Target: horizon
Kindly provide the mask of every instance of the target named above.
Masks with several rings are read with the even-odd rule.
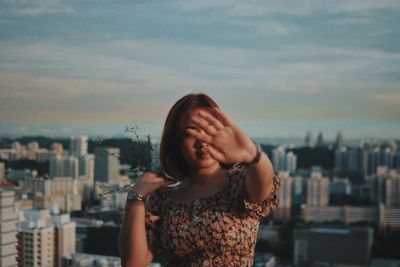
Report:
[[[110,138],[129,137],[134,135],[125,131],[125,127],[134,125],[138,127],[137,134],[142,137],[149,135],[153,138],[160,139],[162,134],[163,125],[155,123],[127,124],[113,124],[107,125],[97,124],[89,126],[69,125],[38,125],[27,127],[25,125],[14,128],[8,127],[15,131],[3,132],[1,130],[6,124],[0,125],[0,138],[13,138],[39,136],[54,138],[67,138],[74,136],[86,135],[92,138]],[[319,122],[305,124],[299,121],[295,126],[281,125],[287,122],[276,122],[268,125],[264,125],[253,123],[237,123],[237,125],[247,133],[251,138],[258,139],[304,139],[308,131],[311,132],[314,141],[321,132],[325,140],[334,140],[339,132],[342,134],[345,140],[366,140],[370,139],[383,140],[400,140],[400,135],[388,135],[382,134],[378,136],[371,134],[354,134],[360,132],[346,129],[335,129],[334,126],[342,123],[337,122],[331,127],[320,128]],[[297,128],[296,134],[289,130],[281,130],[288,129],[291,127]],[[393,125],[393,133],[397,133],[396,129],[397,125]],[[280,130],[272,129],[274,125],[278,125],[276,128]],[[362,129],[363,125],[359,125],[357,129]],[[377,121],[376,124],[378,127],[381,122]],[[314,128],[308,127],[312,125],[316,125]],[[370,129],[368,126],[366,129]]]

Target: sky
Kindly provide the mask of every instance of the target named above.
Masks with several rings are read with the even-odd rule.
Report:
[[[0,135],[34,135],[65,136],[83,134],[102,136],[123,135],[125,126],[138,125],[143,133],[159,137],[167,112],[178,99],[189,93],[205,93],[211,96],[231,119],[253,137],[303,137],[309,129],[315,137],[321,130],[326,138],[333,138],[340,130],[346,138],[400,138],[400,1],[392,0],[281,1],[251,0],[154,1],[68,0],[0,0]]]

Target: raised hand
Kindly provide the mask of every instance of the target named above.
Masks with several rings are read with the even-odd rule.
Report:
[[[191,118],[193,123],[196,125],[197,129],[192,129],[190,128],[186,129],[186,133],[208,144],[208,149],[210,153],[215,159],[224,164],[231,164],[245,162],[251,162],[257,153],[257,149],[255,144],[246,133],[237,126],[218,108],[214,108],[213,110],[216,115],[215,118],[212,114],[205,111],[200,111]]]

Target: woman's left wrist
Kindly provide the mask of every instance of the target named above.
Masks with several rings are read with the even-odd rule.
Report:
[[[242,165],[246,167],[250,167],[255,165],[260,161],[262,153],[262,149],[261,149],[260,145],[253,140],[252,141],[253,145],[254,145],[252,150],[249,154],[251,155],[249,159],[241,163]]]

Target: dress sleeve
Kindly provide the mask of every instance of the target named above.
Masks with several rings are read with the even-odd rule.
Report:
[[[161,189],[149,195],[146,201],[145,223],[146,227],[146,234],[148,245],[150,249],[154,255],[162,254],[165,251],[162,247],[160,236],[160,226],[162,217],[161,213],[162,195]]]
[[[246,216],[257,217],[260,219],[266,217],[271,213],[274,208],[278,207],[279,203],[279,199],[278,192],[280,186],[280,182],[279,178],[275,174],[273,178],[272,189],[268,197],[264,201],[257,203],[250,202],[247,197],[245,185],[245,180],[247,176],[247,169],[241,165],[235,165],[230,175],[230,197],[234,206],[241,216]]]

